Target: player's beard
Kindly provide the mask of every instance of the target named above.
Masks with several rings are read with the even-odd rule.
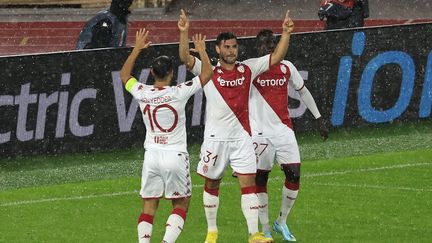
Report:
[[[235,64],[235,63],[237,60],[237,55],[233,54],[229,55],[221,55],[220,58],[224,63],[229,64]]]

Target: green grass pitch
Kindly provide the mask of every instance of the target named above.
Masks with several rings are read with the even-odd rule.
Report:
[[[302,175],[300,193],[288,220],[289,225],[299,242],[432,242],[432,121],[426,120],[416,123],[380,125],[356,129],[339,129],[332,131],[330,139],[324,143],[314,134],[299,134],[298,139],[302,156]],[[0,242],[137,242],[136,224],[141,208],[141,203],[138,193],[143,152],[141,148],[126,151],[50,156],[21,157],[12,159],[0,159]],[[236,179],[231,177],[228,170],[220,190],[220,206],[218,218],[220,243],[247,242],[246,224],[240,208],[240,190]],[[191,204],[184,230],[177,242],[182,243],[203,242],[206,232],[206,223],[202,203],[203,180],[193,172],[193,193]],[[274,220],[278,212],[283,175],[276,166],[269,180],[270,220]],[[164,231],[164,224],[171,210],[170,202],[162,200],[154,224],[153,242],[160,242]],[[199,143],[189,147],[193,169],[198,161]],[[274,234],[275,242],[282,242],[281,236]]]

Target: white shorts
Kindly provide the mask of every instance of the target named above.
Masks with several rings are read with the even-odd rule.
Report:
[[[229,164],[235,173],[242,175],[255,174],[257,169],[256,165],[257,161],[251,137],[247,137],[241,140],[229,141],[219,141],[207,140],[205,139],[201,147],[200,156],[200,161],[197,167],[197,173],[206,178],[214,180],[222,179],[225,169]]]
[[[163,196],[167,199],[190,197],[192,189],[191,180],[189,170],[189,157],[187,153],[171,151],[150,149],[145,152],[142,172],[141,187],[140,194],[142,198],[160,198]]]
[[[253,142],[255,147],[255,151],[258,157],[258,170],[271,171],[275,161],[276,160],[278,164],[282,165],[285,164],[289,164],[300,163],[300,154],[298,145],[294,133],[291,129],[280,135],[280,136],[268,138],[260,137],[253,137]]]

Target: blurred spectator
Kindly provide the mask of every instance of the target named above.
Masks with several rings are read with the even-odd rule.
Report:
[[[128,28],[128,16],[130,13],[129,9],[132,4],[133,0],[112,0],[110,8],[99,13],[88,21],[83,28],[80,33],[76,47],[76,49],[85,49],[109,47],[122,47],[126,45],[126,41]]]
[[[364,26],[364,18],[368,18],[369,14],[368,0],[322,0],[320,8],[318,12],[318,15],[321,21],[322,20],[326,19],[325,30],[336,29],[362,27]]]
[[[369,17],[369,7],[368,0],[358,0],[354,2],[353,10],[351,15],[349,18],[350,21],[349,26],[351,28],[359,27],[363,27],[364,25],[364,19]]]

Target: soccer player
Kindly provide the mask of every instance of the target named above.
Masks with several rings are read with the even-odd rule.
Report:
[[[188,209],[191,192],[191,181],[189,173],[189,163],[186,140],[185,115],[185,106],[189,97],[199,90],[210,80],[212,73],[211,64],[205,49],[205,36],[197,35],[193,36],[193,43],[202,60],[201,66],[202,70],[201,74],[191,80],[173,87],[169,86],[173,76],[174,63],[168,56],[159,56],[152,62],[151,73],[154,77],[155,81],[154,85],[146,85],[138,82],[131,74],[136,59],[142,50],[148,48],[151,43],[148,39],[148,31],[141,29],[136,33],[136,44],[121,70],[121,79],[127,89],[139,103],[146,129],[146,136],[144,147],[146,151],[142,171],[142,177],[140,194],[143,200],[143,209],[138,221],[138,237],[140,243],[150,243],[153,219],[161,197],[172,200],[173,210],[166,223],[166,231],[162,242],[167,243],[175,242],[182,230]]]
[[[200,160],[197,169],[198,174],[205,178],[203,200],[208,227],[205,243],[215,243],[218,237],[217,218],[217,213],[219,205],[219,186],[226,167],[230,165],[237,175],[241,189],[241,207],[247,223],[250,243],[269,242],[258,231],[258,199],[256,193],[255,179],[257,158],[254,151],[249,120],[249,94],[252,82],[259,74],[269,69],[270,66],[283,60],[288,48],[289,40],[294,25],[287,10],[282,26],[283,32],[278,47],[275,52],[259,58],[249,59],[243,62],[237,62],[238,52],[237,38],[233,33],[227,32],[219,34],[216,41],[216,51],[219,56],[219,64],[214,68],[211,82],[203,89],[207,100],[206,107],[206,118],[203,144],[201,145]],[[188,38],[189,20],[183,9],[178,24],[180,32],[180,41],[179,52],[181,61],[196,75],[200,73],[201,60],[190,55],[188,48]]]
[[[286,221],[292,207],[297,197],[300,183],[300,155],[288,109],[288,84],[298,92],[302,100],[318,122],[320,133],[324,140],[328,138],[328,130],[322,117],[311,94],[304,84],[304,81],[295,67],[291,62],[285,60],[273,66],[267,71],[259,75],[253,82],[253,86],[251,92],[251,110],[250,115],[252,131],[252,135],[256,152],[258,156],[258,168],[256,176],[257,193],[259,201],[259,218],[262,225],[264,234],[267,239],[272,240],[268,215],[268,203],[267,184],[269,173],[272,169],[275,159],[285,173],[285,181],[282,191],[282,200],[278,218],[273,224],[273,230],[278,233],[281,233],[285,241],[296,241],[296,239],[287,226]],[[277,43],[276,38],[271,30],[265,29],[259,32],[257,36],[256,47],[258,55],[265,55],[273,52]]]

